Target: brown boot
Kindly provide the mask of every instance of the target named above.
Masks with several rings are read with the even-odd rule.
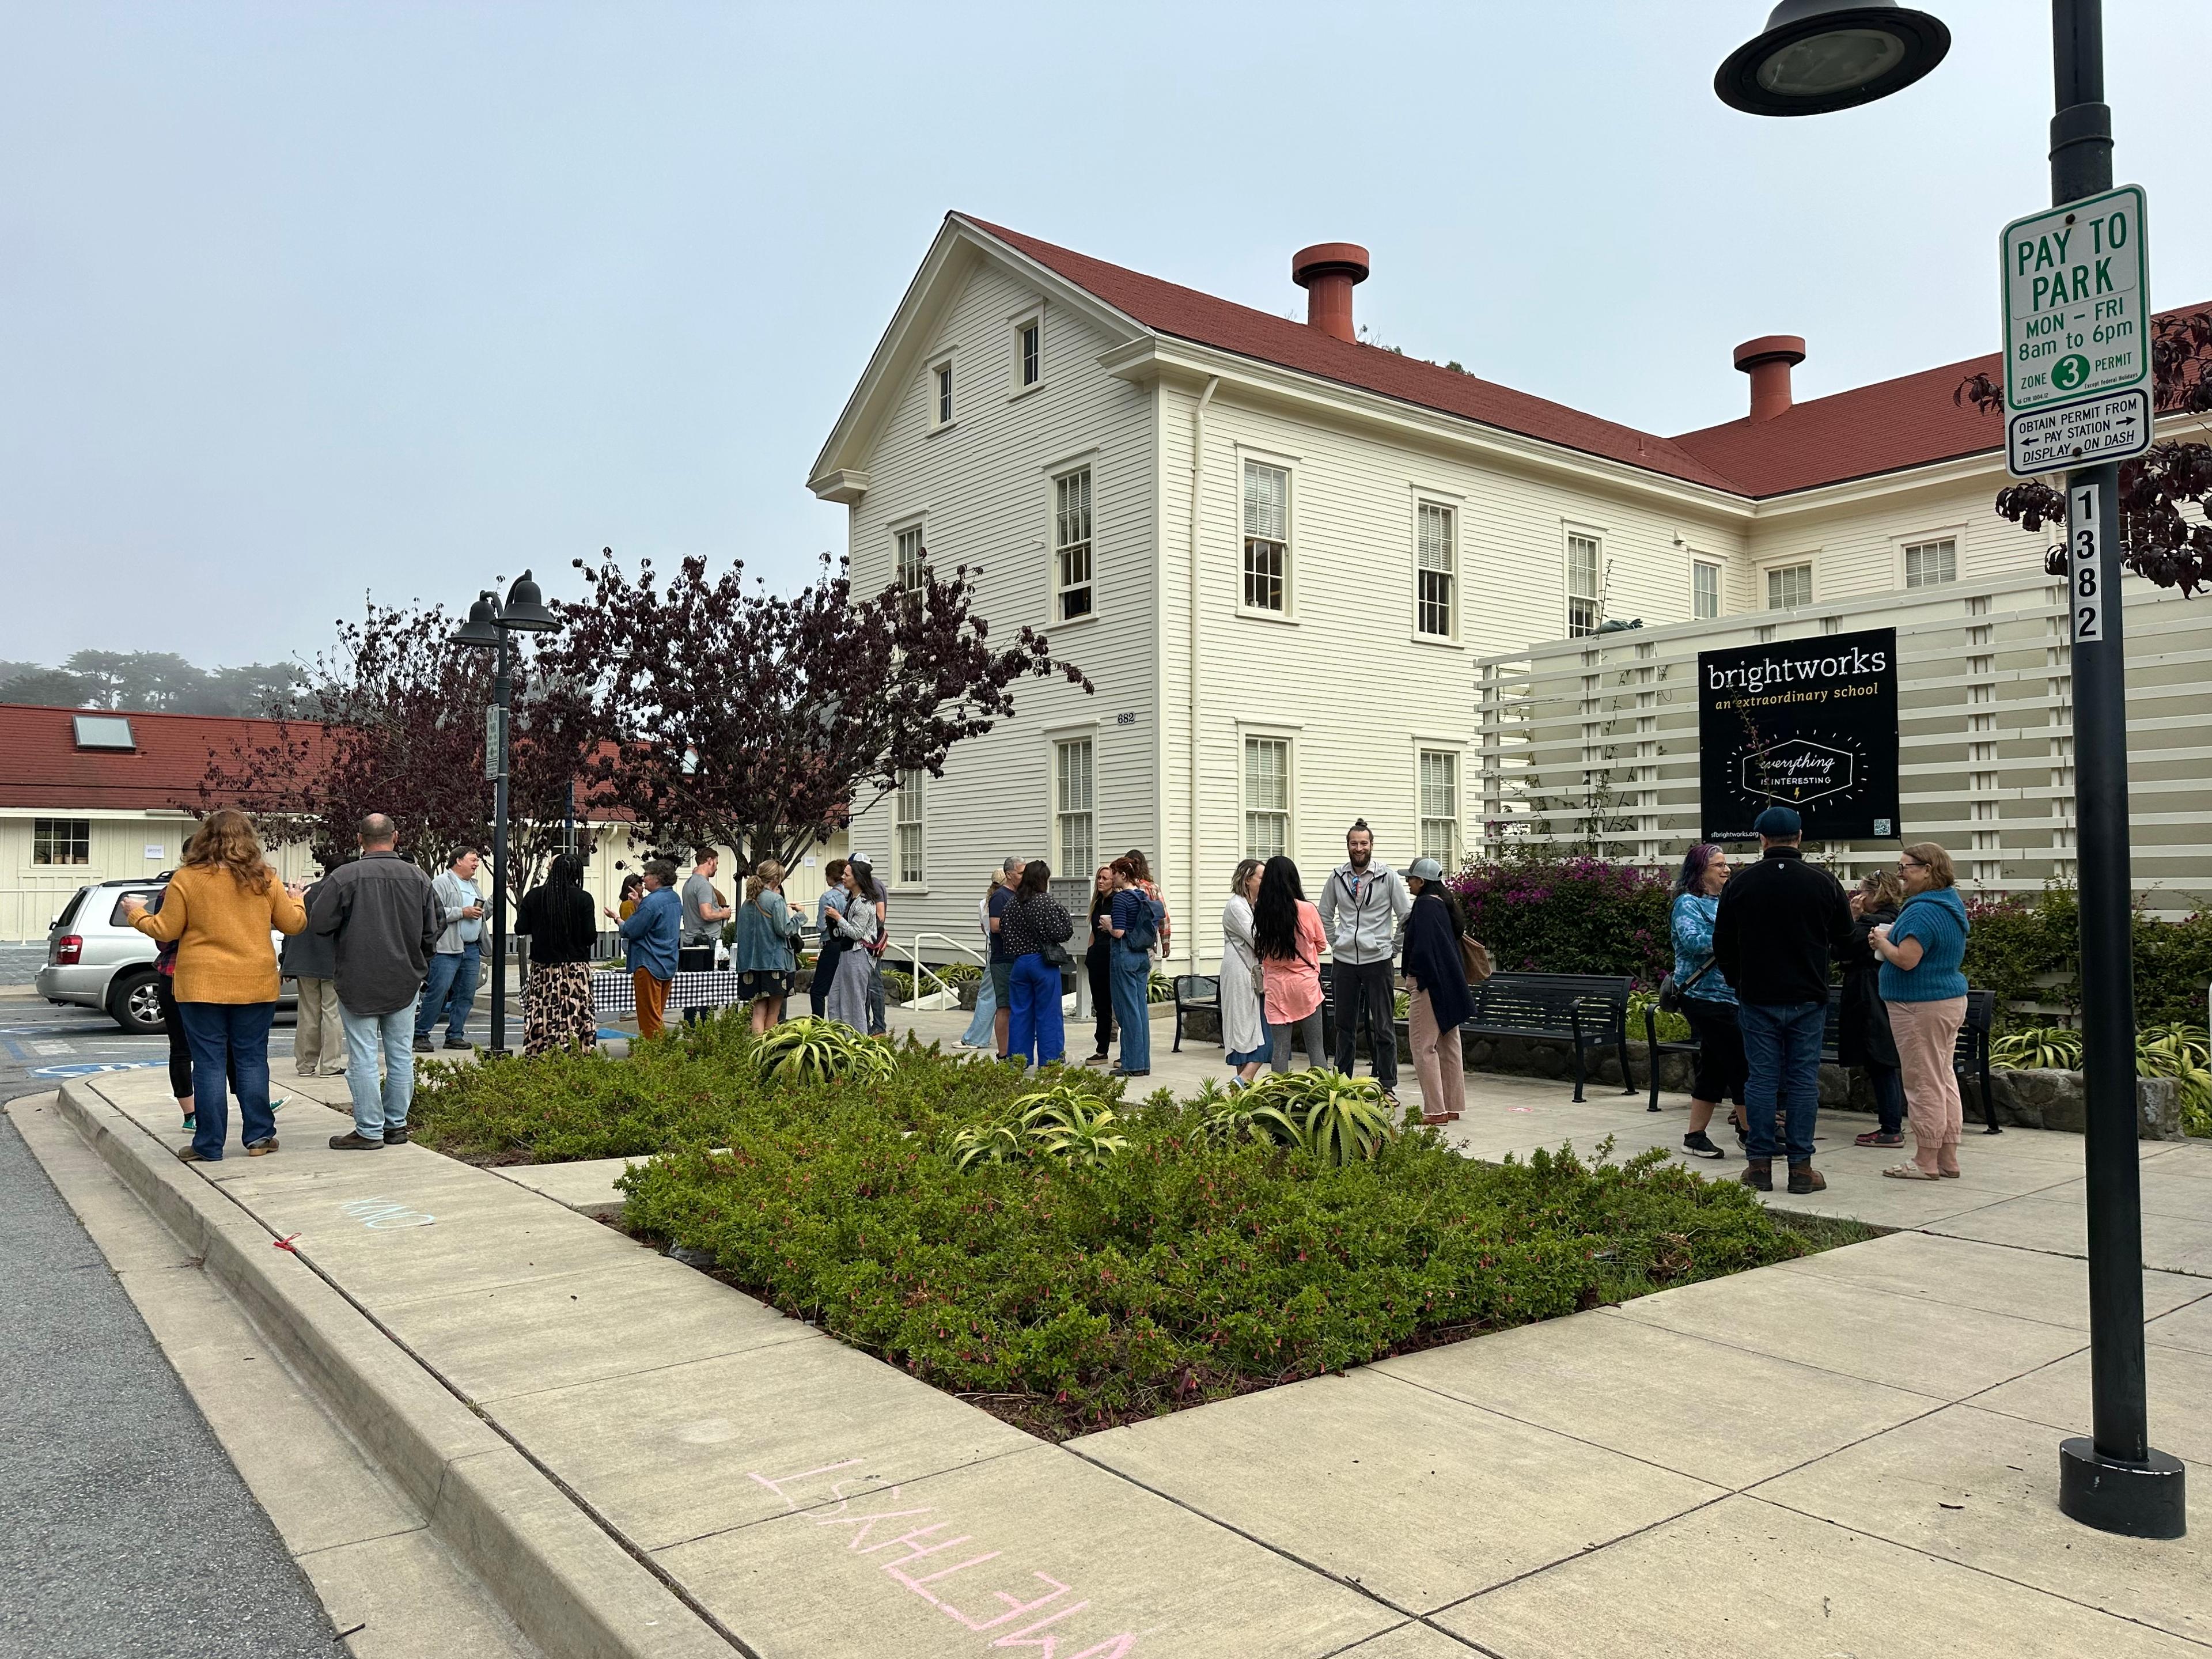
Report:
[[[1788,1190],[1790,1194],[1804,1194],[1825,1190],[1827,1184],[1824,1177],[1808,1162],[1789,1165]]]
[[[1749,1159],[1742,1173],[1737,1177],[1740,1182],[1758,1191],[1769,1192],[1772,1190],[1771,1159]]]

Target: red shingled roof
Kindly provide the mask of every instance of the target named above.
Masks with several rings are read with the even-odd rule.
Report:
[[[1996,353],[1800,403],[1778,417],[1754,423],[1748,417],[1669,438],[1648,434],[1466,374],[1369,345],[1346,343],[1310,326],[1129,270],[961,214],[963,222],[1030,258],[1145,325],[1158,331],[1674,477],[1757,499],[2002,448],[2002,422],[1953,402],[1955,388],[1970,374],[1998,371]]]
[[[110,711],[0,703],[0,806],[124,810],[170,810],[195,804],[212,751],[228,759],[234,744],[273,743],[279,730],[276,722],[262,720],[132,711],[111,711],[129,720],[137,747],[133,750],[79,749],[74,739],[73,715],[109,715]],[[299,722],[292,727],[295,737],[311,736],[318,728]]]

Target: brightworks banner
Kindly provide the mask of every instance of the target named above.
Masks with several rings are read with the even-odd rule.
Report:
[[[1752,822],[1770,805],[1789,805],[1802,814],[1808,839],[1861,840],[1900,838],[1895,629],[1883,629],[1705,653],[1698,657],[1702,837],[1718,842],[1753,838]]]

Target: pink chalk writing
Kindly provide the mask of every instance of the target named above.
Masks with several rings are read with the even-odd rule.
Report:
[[[954,1555],[976,1541],[974,1534],[955,1532],[957,1523],[948,1520],[914,1525],[937,1513],[935,1505],[899,1507],[900,1486],[874,1487],[856,1498],[847,1487],[866,1484],[860,1477],[829,1478],[858,1468],[863,1461],[854,1457],[773,1478],[752,1471],[749,1475],[813,1527],[845,1531],[847,1553],[864,1557],[886,1556],[878,1565],[883,1574],[969,1632],[982,1637],[1039,1613],[1044,1615],[983,1643],[987,1650],[1033,1649],[1040,1659],[1124,1659],[1136,1650],[1136,1635],[1124,1631],[1077,1651],[1063,1651],[1059,1644],[1071,1636],[1054,1627],[1092,1607],[1090,1600],[1061,1601],[1073,1593],[1070,1585],[1036,1570],[1028,1576],[1045,1589],[982,1589],[988,1578],[970,1579],[966,1588],[953,1587],[948,1581],[1000,1559],[1006,1552],[994,1548]],[[972,1612],[953,1602],[956,1592]]]

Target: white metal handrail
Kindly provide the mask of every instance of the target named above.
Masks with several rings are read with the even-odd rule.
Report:
[[[974,946],[963,945],[951,937],[939,933],[924,931],[913,934],[909,950],[909,981],[912,994],[909,1000],[902,1006],[911,1009],[917,1006],[921,997],[921,979],[925,973],[936,984],[940,993],[950,994],[954,993],[954,987],[920,960],[920,946],[924,940],[940,942],[959,954],[970,957],[980,966],[988,967],[988,957]]]

